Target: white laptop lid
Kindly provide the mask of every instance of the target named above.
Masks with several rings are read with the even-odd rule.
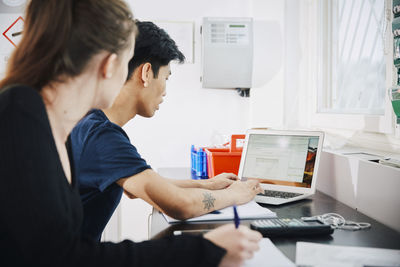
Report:
[[[323,142],[323,133],[311,131],[284,131],[262,130],[248,130],[247,132],[242,154],[238,176],[243,180],[250,178],[260,179],[260,182],[263,189],[308,194],[314,194],[317,177],[320,155],[322,150]]]

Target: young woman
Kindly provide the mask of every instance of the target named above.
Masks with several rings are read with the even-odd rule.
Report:
[[[183,236],[139,243],[127,241],[117,244],[92,242],[81,238],[82,206],[77,189],[69,148],[65,144],[71,130],[90,108],[108,108],[126,79],[128,62],[134,51],[135,26],[130,12],[126,5],[120,0],[31,0],[27,8],[22,40],[9,60],[6,76],[0,83],[0,174],[0,266],[217,266],[238,266],[258,248],[259,234],[244,227],[236,229],[230,224],[208,233],[204,238]]]

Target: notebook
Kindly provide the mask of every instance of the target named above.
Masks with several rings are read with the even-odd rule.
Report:
[[[258,179],[264,192],[255,197],[256,202],[267,204],[278,205],[306,198],[315,193],[319,162],[323,144],[323,133],[311,131],[284,131],[262,130],[248,130],[246,134],[238,175],[241,180],[254,179]]]
[[[271,211],[264,207],[262,207],[254,201],[251,201],[245,204],[237,206],[238,216],[239,214],[240,219],[261,219],[272,218],[276,217],[276,213]],[[233,220],[234,216],[232,207],[229,207],[210,213],[204,215],[185,220],[185,222],[201,222],[216,221]],[[182,222],[171,217],[163,213],[166,220],[170,223],[177,223]]]

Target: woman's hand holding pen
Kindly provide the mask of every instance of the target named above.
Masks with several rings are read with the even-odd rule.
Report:
[[[228,224],[220,227],[216,229],[205,234],[204,237],[220,247],[224,248],[227,252],[220,263],[219,267],[230,266],[241,266],[245,260],[252,258],[255,251],[259,250],[258,242],[262,239],[262,235],[258,232],[249,229],[248,227],[241,225],[236,229],[234,224]]]
[[[226,189],[231,191],[231,195],[234,199],[236,204],[239,205],[244,204],[250,201],[258,194],[264,191],[262,189],[260,186],[259,181],[255,180],[248,180],[246,181],[237,181],[231,184],[231,185]]]

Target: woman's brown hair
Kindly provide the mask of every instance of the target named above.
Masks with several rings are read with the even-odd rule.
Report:
[[[14,84],[21,84],[30,86],[40,91],[42,87],[54,81],[62,82],[61,77],[73,77],[82,73],[92,57],[101,51],[107,51],[113,53],[118,53],[132,43],[131,33],[136,29],[130,10],[122,0],[31,0],[27,7],[22,39],[9,59],[5,77],[0,83],[0,88]]]

